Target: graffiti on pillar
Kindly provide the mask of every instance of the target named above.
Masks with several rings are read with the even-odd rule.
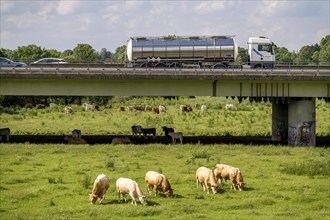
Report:
[[[315,122],[312,121],[308,122],[303,122],[296,127],[290,126],[289,125],[288,136],[288,143],[289,145],[300,146],[309,146],[311,145],[313,132],[312,133],[311,128],[314,123]]]
[[[302,124],[298,124],[298,135],[299,145],[304,146],[310,146],[312,137],[311,126],[312,126],[314,122],[303,122]]]
[[[287,132],[285,125],[283,121],[278,121],[280,122],[276,123],[275,128],[275,133],[273,139],[275,141],[281,141],[286,140],[286,136]]]
[[[297,128],[292,126],[289,126],[288,131],[288,144],[291,145],[296,145],[297,135]]]

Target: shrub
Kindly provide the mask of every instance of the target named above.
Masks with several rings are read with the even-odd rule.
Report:
[[[106,161],[105,164],[105,166],[108,170],[113,171],[115,170],[115,161],[113,157],[109,156]]]

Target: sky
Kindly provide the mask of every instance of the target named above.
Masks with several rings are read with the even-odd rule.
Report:
[[[179,36],[214,35],[234,35],[239,47],[247,48],[248,38],[252,36],[268,36],[278,47],[285,47],[290,51],[299,51],[302,46],[318,44],[322,38],[330,34],[330,0],[311,0],[307,1],[301,0],[282,1],[274,0],[223,0],[219,1],[177,0],[131,0],[127,1],[121,0],[0,0],[0,28],[1,32],[0,47],[13,50],[20,46],[26,46],[32,44],[48,49],[55,49],[62,52],[67,49],[73,49],[79,44],[90,44],[97,52],[104,48],[113,53],[119,46],[125,45],[130,37],[139,36],[160,36],[175,35]]]

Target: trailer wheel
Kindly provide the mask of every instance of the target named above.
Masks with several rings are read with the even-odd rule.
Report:
[[[175,63],[171,63],[169,67],[170,68],[172,68],[176,69],[177,68],[181,68],[181,67],[180,63],[174,62]]]
[[[212,69],[227,69],[227,66],[223,64],[219,63],[220,64],[216,64],[212,66]]]

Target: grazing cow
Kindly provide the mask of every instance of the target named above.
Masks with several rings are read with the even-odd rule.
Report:
[[[80,139],[81,137],[81,130],[75,129],[72,131],[72,136],[73,138],[77,138]]]
[[[152,111],[157,114],[161,113],[159,111],[159,106],[155,106],[157,107],[152,107]]]
[[[36,104],[36,109],[45,109],[46,107],[46,105],[42,104]]]
[[[64,110],[65,114],[73,114],[74,111],[73,111],[72,107],[66,106],[65,105]]]
[[[231,188],[234,188],[236,192],[238,186],[239,191],[242,191],[245,184],[243,180],[243,177],[241,172],[239,168],[236,168],[229,165],[221,164],[217,164],[215,169],[214,172],[216,179],[219,179],[221,188],[223,187],[223,183],[222,181],[224,178],[227,182],[228,178],[230,180],[232,184]]]
[[[150,134],[151,134],[153,135],[153,139],[157,138],[156,137],[156,128],[141,128],[141,130],[143,134],[145,139],[147,139],[147,135]]]
[[[25,108],[33,109],[31,108],[33,108],[33,104],[31,103],[26,103],[24,107]]]
[[[182,144],[183,138],[183,134],[182,132],[178,132],[174,133],[175,132],[170,132],[168,133],[171,138],[172,138],[172,142],[175,144],[176,143],[176,139],[179,139],[181,144]]]
[[[92,194],[88,195],[90,196],[90,200],[93,205],[97,200],[99,197],[100,201],[101,204],[105,198],[105,194],[107,190],[109,187],[109,181],[106,175],[105,174],[102,174],[98,175],[94,182],[93,188],[92,190]]]
[[[1,128],[0,131],[0,142],[5,141],[9,142],[10,138],[10,129],[8,128]]]
[[[151,196],[153,188],[155,191],[155,196],[157,196],[157,192],[160,191],[164,193],[167,197],[171,197],[173,194],[173,190],[169,182],[165,176],[165,175],[158,173],[154,171],[148,171],[146,174],[145,179],[145,183],[146,181],[148,191]]]
[[[126,194],[129,194],[132,200],[132,204],[137,205],[136,200],[136,198],[139,198],[140,202],[144,205],[148,204],[147,203],[146,198],[139,187],[137,182],[132,180],[128,178],[124,178],[120,177],[122,178],[117,179],[116,184],[116,188],[118,195],[118,200],[119,204],[121,202],[120,197],[121,194],[125,202],[127,202],[126,198]]]
[[[80,138],[75,138],[71,136],[67,135],[68,136],[65,136],[64,140],[68,142],[68,144],[87,144],[87,143],[84,139]]]
[[[119,109],[119,111],[125,111],[125,107],[123,106],[121,106],[117,109]]]
[[[215,176],[212,170],[208,168],[204,167],[201,167],[197,169],[196,174],[196,182],[197,188],[198,190],[199,183],[203,186],[203,190],[205,191],[207,190],[208,195],[210,192],[210,186],[212,190],[215,195],[217,193],[216,180]]]
[[[107,104],[106,106],[105,104],[105,109],[112,109],[112,105],[111,104]]]
[[[111,143],[115,145],[120,144],[132,144],[132,143],[128,137],[115,137],[114,140],[113,138]]]
[[[184,105],[180,105],[180,110],[183,112],[192,112],[193,110],[191,106]]]
[[[58,108],[58,105],[54,103],[50,103],[49,106],[51,108]]]
[[[174,129],[173,128],[169,128],[165,126],[162,127],[163,131],[164,133],[165,131],[165,137],[171,138],[171,136],[169,136],[169,132],[174,132]]]
[[[150,111],[148,112],[152,111],[152,106],[146,105],[144,109],[144,111],[147,111],[145,112]]]
[[[208,109],[206,105],[202,105],[201,107],[201,111],[206,112],[208,112]]]
[[[82,106],[85,110],[86,111],[93,111],[94,109],[93,105],[91,105],[87,103],[83,103]]]
[[[234,104],[226,104],[225,108],[227,109],[225,110],[237,110],[237,109]]]
[[[133,139],[134,137],[142,134],[143,133],[142,130],[142,126],[136,125],[134,125],[130,128],[132,128],[132,135]]]
[[[166,107],[162,105],[160,105],[159,108],[159,113],[166,113]]]

